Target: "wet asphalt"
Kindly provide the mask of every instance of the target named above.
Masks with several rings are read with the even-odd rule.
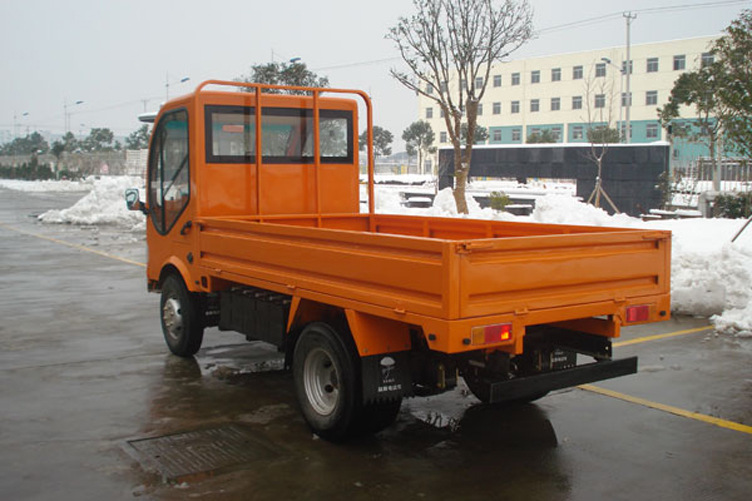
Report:
[[[290,374],[282,371],[278,353],[261,343],[248,343],[237,334],[208,330],[197,358],[188,361],[169,355],[160,333],[157,295],[146,293],[143,267],[113,257],[139,262],[146,260],[144,236],[121,229],[38,224],[35,216],[48,209],[70,207],[81,194],[27,193],[0,190],[0,494],[4,500],[200,499],[359,499],[692,500],[749,500],[752,493],[752,340],[717,334],[710,329],[615,348],[616,357],[639,355],[639,374],[596,384],[626,399],[577,388],[556,392],[533,404],[499,408],[481,405],[462,387],[441,396],[406,400],[395,425],[378,435],[339,446],[314,438],[297,411]],[[134,452],[128,441],[223,427],[237,424],[250,433],[258,450],[251,462],[207,474],[168,479]],[[625,329],[621,341],[699,328],[709,325],[705,318],[679,317],[664,323]],[[649,404],[662,404],[687,413],[681,416]],[[722,419],[721,425],[705,421],[706,417]]]

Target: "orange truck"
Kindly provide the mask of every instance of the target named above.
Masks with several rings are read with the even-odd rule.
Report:
[[[125,193],[128,207],[147,214],[148,290],[161,293],[160,314],[165,341],[175,356],[190,357],[200,349],[205,328],[214,326],[275,345],[286,356],[303,416],[316,435],[334,441],[381,430],[394,422],[404,397],[444,392],[456,386],[460,377],[484,404],[534,400],[553,390],[634,373],[637,369],[637,358],[613,359],[611,340],[626,326],[669,319],[670,232],[659,231],[377,214],[374,209],[372,111],[369,97],[361,91],[284,87],[207,80],[192,93],[167,102],[155,117],[150,143],[145,202],[134,189]],[[367,209],[361,209],[358,116],[365,114],[368,160]]]

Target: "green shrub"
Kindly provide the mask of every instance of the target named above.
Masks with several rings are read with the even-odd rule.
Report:
[[[745,192],[741,193],[731,193],[718,195],[715,200],[714,207],[714,216],[736,219],[737,218],[749,218],[752,214],[752,192]]]
[[[489,196],[490,200],[490,207],[495,210],[499,211],[503,211],[507,205],[511,203],[509,196],[503,193],[497,192],[491,192]]]

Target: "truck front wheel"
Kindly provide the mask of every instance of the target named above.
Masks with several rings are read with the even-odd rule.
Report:
[[[204,326],[202,320],[203,316],[199,299],[188,291],[181,278],[173,274],[166,277],[162,285],[160,305],[162,331],[167,345],[173,354],[183,357],[189,357],[195,354],[200,348],[203,338]]]

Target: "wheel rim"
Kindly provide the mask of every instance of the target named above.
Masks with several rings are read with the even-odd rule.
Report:
[[[323,349],[317,348],[310,352],[306,357],[303,370],[303,379],[307,400],[318,414],[325,416],[330,414],[335,410],[339,397],[339,379],[336,367],[329,353]]]
[[[183,320],[180,302],[176,297],[169,297],[165,302],[162,309],[162,317],[166,332],[172,340],[177,341],[181,338],[183,330]]]

